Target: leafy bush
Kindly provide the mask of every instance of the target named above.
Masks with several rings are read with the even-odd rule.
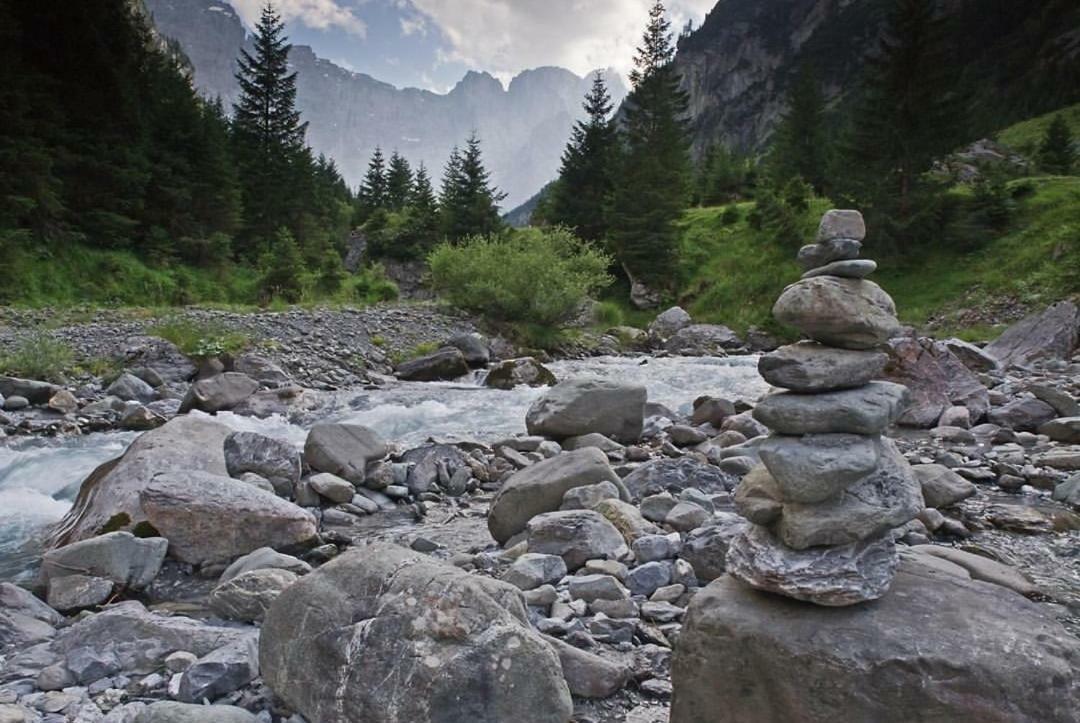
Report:
[[[236,354],[250,346],[250,339],[241,332],[227,330],[216,324],[202,323],[182,317],[170,317],[150,327],[147,333],[167,340],[176,345],[184,355],[196,358],[201,358]]]
[[[71,349],[65,342],[43,334],[36,334],[15,344],[10,350],[0,356],[0,373],[38,380],[61,382],[66,372],[73,367],[74,355]]]
[[[349,300],[369,304],[396,300],[400,294],[397,285],[386,277],[383,267],[379,263],[360,270],[355,274],[347,279],[345,284],[346,294]]]
[[[593,310],[594,321],[599,325],[609,327],[623,326],[624,322],[624,316],[622,308],[616,303],[611,301],[604,301],[596,304]]]
[[[428,257],[435,289],[454,305],[497,321],[556,326],[566,323],[576,315],[589,294],[609,285],[612,280],[606,271],[611,263],[610,257],[561,228],[547,229],[531,228],[498,236],[469,238],[459,245],[441,244]]]

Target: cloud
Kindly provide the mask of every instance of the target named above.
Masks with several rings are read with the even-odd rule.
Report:
[[[422,36],[427,36],[427,23],[423,15],[415,15],[410,17],[400,17],[400,23],[401,31],[403,36],[410,36],[418,34]]]
[[[336,0],[274,0],[274,6],[286,22],[298,22],[310,28],[320,30],[339,29],[359,37],[366,37],[366,25],[352,10]],[[229,0],[245,22],[252,28],[256,23],[267,0]]]
[[[452,0],[410,0],[414,9],[422,13],[441,31],[447,46],[440,49],[440,58],[490,72],[500,78],[511,77],[524,69],[545,65],[560,65],[581,75],[596,68],[613,67],[625,75],[631,69],[634,49],[640,40],[653,0]],[[672,0],[668,5],[675,31],[690,18],[698,22],[717,0]]]

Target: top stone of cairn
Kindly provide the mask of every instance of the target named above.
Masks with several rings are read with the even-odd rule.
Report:
[[[865,224],[861,213],[856,210],[835,210],[826,211],[820,223],[816,238],[818,243],[835,239],[849,239],[860,241],[864,240],[866,233]]]

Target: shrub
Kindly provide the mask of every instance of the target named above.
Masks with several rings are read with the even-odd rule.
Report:
[[[73,367],[74,355],[71,349],[65,342],[43,334],[36,334],[15,344],[10,351],[0,355],[0,372],[26,378],[62,383],[65,373]]]
[[[250,346],[250,340],[245,334],[235,331],[229,331],[216,324],[201,323],[181,317],[170,317],[152,326],[147,330],[150,335],[157,336],[173,343],[187,356],[198,358],[219,356],[227,354],[235,355]]]
[[[318,279],[318,284],[322,293],[332,295],[339,291],[346,277],[346,271],[340,254],[332,248],[326,250],[321,260]]]
[[[373,304],[386,301],[392,301],[398,298],[399,292],[397,285],[386,277],[383,267],[379,263],[360,270],[346,281],[347,294],[351,300],[367,304]]]
[[[593,310],[593,314],[596,324],[610,328],[624,325],[624,316],[622,308],[616,302],[607,301],[596,303]]]
[[[521,322],[544,326],[560,326],[576,316],[589,294],[609,285],[612,280],[607,272],[611,258],[562,228],[546,229],[531,228],[495,237],[472,237],[455,246],[441,244],[429,255],[429,262],[436,291],[456,306],[500,322]]]
[[[730,204],[724,208],[721,217],[721,223],[725,226],[735,226],[741,219],[741,215],[738,207],[734,204]]]
[[[264,302],[279,298],[290,303],[295,303],[300,300],[303,290],[303,276],[305,268],[301,252],[292,234],[283,227],[277,233],[271,250],[263,258],[264,273],[260,281],[260,296]]]

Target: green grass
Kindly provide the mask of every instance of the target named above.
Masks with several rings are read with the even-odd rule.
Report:
[[[1080,103],[1066,108],[1018,123],[998,133],[996,137],[999,142],[1028,157],[1033,157],[1043,139],[1046,129],[1056,115],[1062,114],[1071,129],[1074,139],[1080,138]]]
[[[0,373],[25,378],[55,382],[63,382],[67,373],[75,368],[75,357],[71,348],[65,342],[40,333],[18,342],[10,349],[0,355]]]
[[[922,328],[933,322],[935,335],[954,334],[973,340],[989,339],[1001,330],[990,327],[968,312],[1004,302],[1033,310],[1065,297],[1080,294],[1080,177],[1044,177],[1016,180],[1009,185],[1029,184],[1032,190],[1017,201],[1016,212],[1006,232],[996,236],[988,234],[975,251],[961,252],[929,244],[905,263],[903,258],[878,258],[880,266],[873,279],[894,297],[902,321]],[[785,286],[799,278],[800,271],[795,262],[798,241],[783,246],[770,239],[768,232],[751,229],[745,220],[750,204],[740,204],[742,221],[728,227],[722,223],[722,207],[690,209],[682,220],[682,252],[678,300],[698,322],[726,324],[741,333],[754,324],[774,332],[781,331],[771,317],[771,306]],[[830,206],[827,200],[816,199],[802,219],[802,239],[811,240],[821,214]],[[874,257],[873,232],[870,228],[865,256]]]
[[[149,334],[163,338],[173,343],[188,357],[201,358],[236,354],[251,346],[251,338],[240,332],[227,330],[215,324],[203,323],[179,317],[170,317],[152,325],[148,330]]]
[[[440,348],[440,344],[433,342],[421,342],[412,348],[393,352],[389,356],[391,363],[395,366],[408,361],[432,354]]]

